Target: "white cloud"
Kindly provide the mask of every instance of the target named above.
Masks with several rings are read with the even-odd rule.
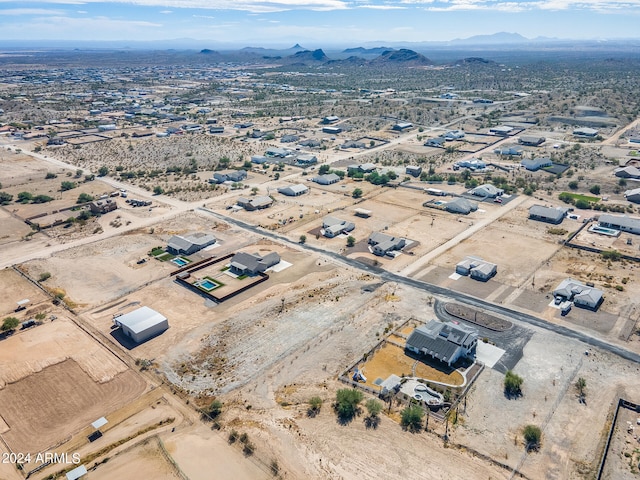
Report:
[[[163,14],[171,14],[174,12],[171,10],[162,10],[158,13]]]
[[[46,9],[32,8],[16,8],[14,9],[0,9],[0,15],[18,16],[29,15],[39,15],[43,16],[52,15],[62,15],[65,13],[61,10]]]
[[[98,3],[127,4],[141,6],[172,8],[192,8],[212,10],[238,10],[259,13],[265,13],[292,10],[313,10],[318,11],[341,10],[349,8],[349,0],[214,0],[99,0],[40,0],[40,3],[55,4],[83,4]],[[12,2],[16,0],[0,0],[0,3],[7,2]]]
[[[397,5],[391,5],[387,4],[381,5],[375,5],[371,4],[369,5],[358,5],[358,8],[362,8],[378,10],[403,10],[407,8],[408,7]]]

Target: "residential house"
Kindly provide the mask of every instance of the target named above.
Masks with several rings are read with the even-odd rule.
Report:
[[[339,127],[328,127],[328,126],[322,128],[322,132],[329,134],[334,135],[338,134],[342,132],[342,129]]]
[[[530,146],[539,146],[545,142],[546,141],[545,137],[535,136],[522,136],[519,138],[519,142],[521,145]]]
[[[432,138],[425,141],[424,146],[433,147],[444,147],[446,141],[444,137],[435,137],[437,138]]]
[[[378,256],[384,256],[389,254],[394,251],[402,250],[406,244],[406,239],[397,237],[380,232],[372,232],[367,243],[373,247],[373,253]]]
[[[198,232],[185,236],[179,235],[175,235],[171,237],[167,245],[167,251],[174,255],[191,255],[211,245],[215,244],[217,240],[215,236],[209,233]]]
[[[323,118],[322,123],[325,124],[330,124],[338,122],[341,119],[337,116],[327,116]]]
[[[478,209],[478,203],[461,197],[455,199],[446,203],[444,207],[446,211],[452,213],[467,214]]]
[[[300,166],[305,167],[317,164],[318,160],[316,156],[312,154],[308,153],[303,153],[305,154],[299,154],[297,157],[296,161],[296,165]]]
[[[497,273],[497,265],[477,257],[468,256],[456,265],[456,273],[460,275],[469,275],[471,278],[482,281],[487,281]]]
[[[636,189],[629,190],[624,193],[625,197],[626,200],[630,202],[636,203],[640,203],[640,188],[636,188]]]
[[[347,169],[348,172],[355,172],[370,173],[376,170],[376,165],[372,163],[367,163],[363,164],[353,164],[348,166]]]
[[[413,124],[408,122],[400,122],[393,125],[392,129],[395,131],[404,131],[413,128]]]
[[[443,137],[446,141],[450,141],[457,140],[464,138],[465,134],[466,133],[462,130],[450,130],[452,131],[447,131],[443,136]]]
[[[280,140],[281,143],[289,143],[298,142],[299,138],[297,135],[289,134],[285,135],[283,135]]]
[[[247,211],[251,211],[263,209],[270,207],[273,203],[273,199],[268,196],[255,196],[250,199],[243,197],[238,198],[237,204],[242,207]]]
[[[362,149],[366,148],[366,144],[365,143],[352,140],[348,140],[339,147],[343,149],[355,148]]]
[[[503,136],[508,136],[514,129],[515,128],[509,126],[503,125],[499,126],[498,126],[490,128],[489,132],[496,135]]]
[[[277,252],[271,252],[264,256],[257,253],[253,254],[242,252],[237,252],[232,258],[229,266],[229,270],[236,275],[255,275],[259,273],[264,273],[264,271],[280,262],[281,259]]]
[[[407,339],[405,346],[406,350],[417,354],[421,354],[444,363],[450,366],[462,358],[467,357],[475,358],[478,336],[477,330],[461,324],[447,323],[440,322],[436,320],[431,320],[430,322],[413,330]]]
[[[621,178],[625,178],[640,179],[640,169],[634,166],[624,166],[626,167],[621,167],[614,170],[614,175]]]
[[[418,177],[420,176],[422,172],[422,168],[421,166],[417,166],[409,165],[410,166],[406,166],[405,173],[414,177]]]
[[[488,198],[495,198],[504,194],[504,190],[498,188],[493,185],[489,184],[484,184],[479,186],[478,186],[471,190],[471,193],[475,196],[483,197]]]
[[[599,225],[606,228],[609,228],[635,234],[640,234],[640,218],[636,218],[625,215],[619,216],[620,215],[602,214],[598,219]]]
[[[306,193],[310,190],[306,185],[302,184],[297,184],[289,186],[278,188],[278,192],[285,195],[290,196],[299,196]]]
[[[568,208],[560,207],[550,207],[539,205],[533,205],[529,210],[529,219],[555,224],[561,224],[568,212]]]
[[[328,173],[330,174],[326,174],[318,176],[313,178],[312,181],[321,185],[328,185],[336,183],[340,181],[340,177],[334,173]]]
[[[598,135],[599,131],[596,129],[585,127],[581,127],[574,130],[573,131],[573,136],[585,138],[594,138]]]
[[[560,297],[568,301],[573,301],[574,305],[584,308],[590,309],[594,311],[598,309],[604,299],[603,295],[603,291],[586,285],[574,279],[569,278],[564,280],[563,280],[553,292],[554,297]]]
[[[243,169],[232,171],[225,173],[221,173],[217,172],[213,174],[213,178],[209,179],[209,183],[213,183],[220,184],[226,182],[241,182],[247,178],[247,171]]]
[[[515,146],[510,146],[508,147],[501,147],[494,150],[494,153],[498,155],[509,156],[520,156],[523,154],[523,150],[521,147]]]
[[[548,167],[554,165],[550,158],[546,157],[539,157],[532,159],[523,159],[521,162],[521,166],[530,171],[536,171],[542,168]]]
[[[336,236],[341,234],[350,232],[355,229],[355,224],[351,222],[334,217],[328,216],[323,219],[322,230],[323,228],[323,234],[325,237],[332,238]]]
[[[89,207],[92,214],[104,214],[113,211],[117,209],[117,203],[109,199],[103,200],[93,201],[89,203]]]

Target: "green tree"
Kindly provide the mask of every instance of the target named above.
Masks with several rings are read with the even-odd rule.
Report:
[[[1,332],[2,331],[10,331],[15,329],[19,324],[20,323],[18,319],[14,317],[6,317],[0,327]]]
[[[28,192],[19,192],[17,196],[18,202],[22,203],[26,203],[30,202],[33,198],[32,194]]]
[[[575,181],[571,181],[568,183],[568,187],[572,190],[577,190],[579,187],[579,182],[574,180]]]
[[[534,425],[528,425],[524,427],[523,434],[525,442],[525,447],[528,451],[535,450],[539,450],[542,434],[541,429]]]
[[[352,193],[352,197],[357,199],[362,197],[363,193],[363,191],[359,188],[355,188]]]
[[[335,410],[339,418],[344,423],[348,423],[360,412],[359,405],[363,398],[363,394],[361,391],[354,389],[338,389],[336,396]]]
[[[368,412],[368,416],[364,420],[366,428],[377,428],[380,422],[380,418],[379,415],[383,407],[382,403],[374,399],[370,399],[366,402],[365,406]]]
[[[48,272],[42,272],[39,277],[38,282],[43,282],[50,278],[51,276],[52,275]]]
[[[77,201],[75,202],[78,204],[90,202],[94,200],[94,197],[89,194],[85,193],[81,193],[78,197]]]
[[[221,414],[223,405],[221,401],[217,400],[213,400],[210,404],[206,409],[206,413],[212,418],[216,418]]]
[[[6,192],[0,192],[0,205],[8,205],[13,199],[13,195]]]
[[[330,170],[330,165],[326,164],[324,164],[319,167],[319,171],[318,171],[320,175],[328,174]]]
[[[576,389],[577,389],[580,396],[580,397],[584,397],[585,396],[585,392],[586,386],[587,385],[586,381],[583,377],[579,377],[575,384]]]
[[[618,182],[618,185],[622,187],[624,187],[628,184],[627,183],[626,179],[622,178],[620,178]]]
[[[505,375],[504,382],[504,391],[505,395],[509,398],[518,397],[522,395],[521,387],[523,382],[523,379],[512,371],[508,370]]]
[[[53,198],[47,195],[40,194],[33,197],[32,202],[36,204],[46,203],[51,201],[54,199]]]
[[[83,210],[77,217],[78,220],[81,221],[85,221],[89,220],[92,216],[92,213],[88,210]]]
[[[52,179],[57,178],[57,174],[51,172],[47,172],[45,176],[45,179]]]
[[[300,235],[299,239],[299,243],[301,244],[305,244],[307,239],[306,235]]]
[[[604,260],[620,261],[621,257],[621,253],[616,250],[606,250],[601,252],[601,255]]]
[[[310,398],[309,403],[309,407],[307,411],[307,415],[310,417],[314,417],[320,412],[323,402],[323,400],[318,396],[314,396]]]
[[[252,195],[254,195],[254,196],[258,193],[259,189],[259,187],[255,186],[251,188]]]
[[[401,411],[401,423],[402,427],[414,433],[422,430],[422,420],[424,416],[424,412],[423,408],[415,404],[411,404]]]
[[[104,166],[101,166],[98,171],[98,176],[102,176],[100,177],[106,176],[109,172],[109,171],[108,167]]]
[[[83,174],[83,170],[81,169],[77,169],[75,173],[75,178],[80,178]]]
[[[65,181],[61,182],[61,190],[63,191],[67,191],[76,188],[76,183],[69,181]]]
[[[347,244],[346,242],[347,247],[352,247],[354,246],[356,241],[355,237],[351,236],[348,236],[347,239]]]
[[[382,403],[374,399],[369,399],[365,404],[365,406],[369,414],[369,416],[373,417],[377,417],[381,412],[383,407]]]
[[[162,187],[158,185],[156,185],[153,190],[153,192],[155,195],[159,195],[163,193],[164,193],[164,191]]]
[[[576,208],[581,209],[590,209],[591,207],[591,203],[588,201],[584,199],[580,198],[575,203]]]
[[[591,186],[589,190],[590,192],[591,193],[595,195],[599,195],[600,193],[601,188],[600,185],[596,185],[598,184]]]

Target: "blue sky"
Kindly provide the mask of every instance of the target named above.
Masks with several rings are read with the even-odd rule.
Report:
[[[202,40],[204,46],[289,46],[297,42],[309,47],[356,46],[365,42],[404,41],[408,42],[441,41],[499,32],[516,32],[529,38],[540,36],[577,39],[640,38],[640,0],[614,1],[610,0],[299,0],[43,0],[38,2],[0,0],[0,40],[127,40],[136,41],[187,38]]]

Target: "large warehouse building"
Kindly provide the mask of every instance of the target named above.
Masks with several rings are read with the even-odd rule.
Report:
[[[115,318],[114,321],[122,330],[125,335],[137,343],[141,343],[163,332],[169,327],[167,318],[158,312],[148,307],[144,306],[133,311]]]

